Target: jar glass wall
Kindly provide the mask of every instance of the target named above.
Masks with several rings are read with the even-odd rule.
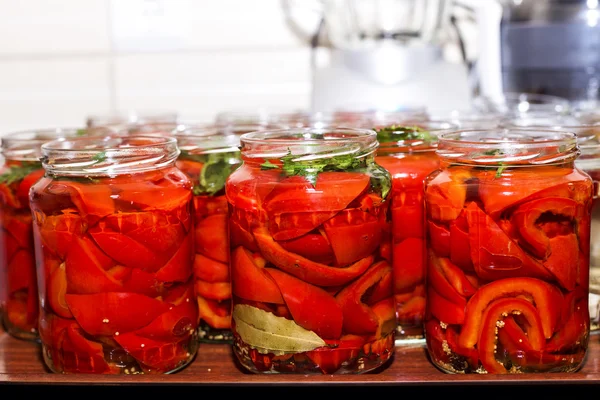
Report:
[[[440,136],[437,150],[441,167],[426,179],[425,199],[427,246],[427,306],[425,326],[428,353],[436,366],[447,373],[494,373],[572,372],[579,369],[584,361],[589,339],[589,320],[588,295],[590,228],[593,185],[591,178],[574,164],[580,152],[574,133],[534,129],[500,129],[449,133]]]
[[[374,162],[374,153],[377,147],[376,134],[371,130],[298,128],[245,134],[241,138],[242,165],[228,177],[226,195],[229,207],[229,230],[232,286],[234,353],[246,370],[257,373],[342,374],[367,372],[379,367],[393,356],[396,322],[392,288],[392,271],[389,249],[389,194],[391,183],[389,173]]]
[[[174,138],[150,137],[88,137],[52,141],[42,145],[44,176],[31,188],[30,195],[40,303],[39,329],[44,362],[51,371],[58,373],[133,374],[158,374],[174,372],[189,364],[196,354],[198,342],[196,336],[198,309],[194,288],[193,275],[194,243],[192,189],[190,180],[174,165],[179,152]]]

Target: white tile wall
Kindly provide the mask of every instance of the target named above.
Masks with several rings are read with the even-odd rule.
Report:
[[[292,32],[286,24],[280,0],[0,0],[0,136],[15,130],[48,126],[81,125],[87,115],[107,113],[111,110],[144,109],[169,109],[197,119],[210,119],[221,110],[259,107],[308,108],[310,98],[310,63],[308,46]]]

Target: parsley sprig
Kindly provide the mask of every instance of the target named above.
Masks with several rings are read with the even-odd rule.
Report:
[[[377,139],[380,143],[404,141],[409,140],[420,140],[428,142],[433,140],[433,137],[430,132],[418,126],[412,126],[394,125],[396,124],[376,129],[375,130],[377,134]]]
[[[201,171],[195,182],[192,190],[194,195],[208,195],[213,196],[219,193],[224,189],[227,178],[239,164],[239,155],[230,152],[199,154],[192,154],[188,151],[182,150],[179,158],[198,162],[203,164]]]
[[[28,175],[36,170],[42,168],[41,162],[35,162],[24,162],[20,165],[16,165],[9,167],[7,171],[0,175],[0,184],[10,185],[23,179]]]

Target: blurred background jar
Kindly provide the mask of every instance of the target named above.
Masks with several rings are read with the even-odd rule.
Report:
[[[396,336],[396,344],[424,343],[423,320],[425,309],[425,240],[423,223],[424,219],[424,197],[423,186],[425,178],[439,167],[438,158],[435,152],[438,134],[457,129],[457,126],[445,121],[418,121],[389,119],[383,124],[370,127],[376,131],[379,144],[375,161],[389,172],[392,180],[391,201],[391,242],[386,244],[389,248],[394,274],[394,294],[398,324]]]
[[[575,372],[582,366],[589,342],[589,317],[588,298],[590,228],[593,187],[592,179],[574,164],[579,152],[575,133],[549,130],[517,128],[447,133],[440,136],[437,149],[441,168],[426,179],[425,192],[427,247],[427,305],[425,331],[428,352],[434,365],[446,373],[489,373],[494,374],[556,372]]]
[[[577,113],[566,116],[538,114],[503,120],[501,126],[508,128],[518,128],[549,129],[576,133],[581,154],[575,161],[576,166],[590,175],[594,183],[594,197],[591,215],[590,271],[589,304],[591,322],[590,329],[593,334],[600,333],[600,208],[598,200],[598,193],[600,182],[600,120],[591,117],[592,113]]]
[[[38,340],[38,296],[32,230],[32,217],[29,205],[29,188],[45,174],[40,161],[42,144],[48,141],[60,138],[74,137],[85,132],[85,129],[69,128],[59,128],[57,129],[42,129],[9,133],[2,138],[1,152],[4,160],[0,175],[0,213],[1,217],[0,242],[0,304],[3,310],[2,321],[7,332],[13,336],[21,339]]]
[[[121,130],[125,128],[135,129],[141,126],[158,124],[173,123],[178,123],[179,115],[176,111],[166,110],[131,110],[129,111],[119,111],[107,114],[89,115],[86,119],[86,126],[89,128],[95,128],[100,127],[109,128],[113,130]]]
[[[229,210],[230,246],[233,312],[232,316],[233,352],[244,368],[255,373],[342,374],[368,372],[384,364],[393,356],[396,319],[392,288],[392,270],[389,250],[385,250],[391,222],[388,215],[391,183],[389,172],[375,163],[374,156],[378,145],[375,132],[368,130],[333,128],[293,128],[280,130],[248,133],[241,137],[242,165],[229,176],[225,185]]]
[[[30,192],[40,305],[39,331],[44,362],[51,371],[59,373],[128,374],[162,374],[176,372],[192,362],[197,350],[198,307],[194,290],[193,270],[194,244],[192,186],[190,180],[175,165],[179,150],[175,139],[155,136],[106,137],[82,137],[51,141],[42,146],[42,162],[46,173],[32,188]]]

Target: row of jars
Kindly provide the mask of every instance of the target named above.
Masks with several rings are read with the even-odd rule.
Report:
[[[4,326],[11,335],[41,341],[44,361],[51,371],[62,373],[172,373],[190,364],[201,342],[228,342],[244,368],[257,373],[363,373],[388,362],[399,344],[424,343],[435,366],[447,373],[491,373],[575,371],[583,364],[590,334],[589,291],[593,182],[595,134],[548,127],[497,129],[487,125],[460,131],[455,123],[430,119],[426,114],[341,114],[329,119],[280,118],[277,125],[263,125],[237,130],[226,124],[200,128],[171,123],[99,126],[91,124],[84,130],[42,131],[7,135],[2,142],[6,166],[1,177],[1,256]]]

